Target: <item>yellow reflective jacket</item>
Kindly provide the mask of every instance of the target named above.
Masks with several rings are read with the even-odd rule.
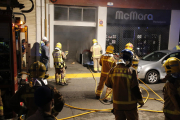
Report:
[[[100,61],[100,65],[102,66],[101,75],[102,76],[107,77],[108,73],[109,73],[110,69],[116,66],[116,62],[113,56],[113,54],[105,54],[101,56]]]
[[[46,44],[42,41],[40,41],[39,46],[39,52],[41,55],[42,46],[44,46]]]
[[[92,57],[95,58],[100,58],[101,57],[101,53],[102,49],[100,45],[93,45],[90,50],[92,53]]]
[[[57,68],[62,68],[66,65],[65,64],[63,60],[64,59],[66,59],[66,55],[64,54],[65,53],[60,50],[57,50],[55,49],[52,54],[54,59],[54,67]]]
[[[180,46],[178,44],[176,47],[176,50],[180,50]]]

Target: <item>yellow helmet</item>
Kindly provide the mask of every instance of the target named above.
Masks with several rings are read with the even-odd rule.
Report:
[[[97,43],[97,40],[95,39],[93,39],[93,43]]]
[[[177,58],[175,57],[171,57],[167,59],[163,65],[167,74],[169,74],[176,73],[180,71],[180,60]]]
[[[131,50],[132,52],[133,48],[133,44],[132,43],[128,43],[125,45],[125,49]]]
[[[45,78],[45,76],[46,68],[44,64],[38,61],[36,62],[34,62],[30,67],[30,78]]]
[[[109,45],[106,50],[107,53],[113,53],[114,51],[114,46],[110,45]]]
[[[62,49],[62,45],[59,41],[56,45],[57,48]]]

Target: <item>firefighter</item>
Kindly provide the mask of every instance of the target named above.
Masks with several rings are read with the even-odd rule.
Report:
[[[45,41],[47,41],[47,37],[43,37],[39,44],[39,56],[41,56],[42,46],[46,45],[45,44]]]
[[[1,96],[1,89],[0,91],[0,120],[4,120],[4,116],[2,115],[4,115],[3,110],[3,104]]]
[[[180,61],[179,59],[175,57],[170,57],[172,58],[167,59],[163,65],[167,74],[165,78],[163,79],[166,81],[165,85],[163,89],[164,97],[164,106],[163,111],[165,115],[165,120],[180,120]]]
[[[65,79],[65,66],[66,68],[65,64],[64,59],[66,59],[66,57],[67,53],[64,53],[62,50],[62,45],[61,43],[57,43],[55,49],[52,54],[54,59],[55,74],[55,76],[56,84],[63,85],[61,86],[68,85]],[[60,79],[61,76],[61,81]]]
[[[98,43],[96,39],[93,39],[93,45],[90,50],[92,53],[92,57],[94,64],[94,71],[97,72],[99,68],[99,71],[101,71],[101,66],[99,65],[100,59],[102,53],[102,49],[100,45]]]
[[[102,93],[106,79],[107,76],[111,68],[115,67],[116,63],[114,57],[113,58],[114,47],[110,45],[110,46],[107,47],[106,52],[105,54],[101,56],[100,60],[100,64],[102,67],[101,75],[99,84],[97,88],[96,94],[96,98],[99,99]],[[111,99],[112,94],[109,94],[111,90],[111,88],[107,88],[106,91],[106,97],[108,94],[108,98],[107,96],[105,100],[104,98],[104,102],[108,102],[112,100]]]
[[[64,101],[63,96],[59,93],[61,92],[57,91],[55,87],[48,84],[46,79],[43,79],[46,77],[45,72],[46,72],[46,68],[44,64],[38,61],[36,62],[34,62],[30,67],[30,76],[28,80],[29,80],[29,84],[25,85],[19,89],[16,93],[10,100],[10,105],[14,112],[18,114],[20,116],[26,114],[26,118],[30,116],[35,113],[38,108],[35,104],[34,101],[34,94],[35,90],[41,86],[45,86],[49,88],[54,91],[54,97],[53,95],[54,101],[54,106],[52,110],[52,115],[57,116],[61,110],[62,110],[64,105]],[[24,104],[24,106],[20,106],[20,102],[23,102]],[[43,100],[42,102],[44,102]]]
[[[136,69],[137,71],[139,61],[139,57],[134,53],[133,47],[134,47],[132,43],[127,43],[125,47],[125,49],[127,49],[133,52],[133,56],[132,67]]]
[[[137,74],[135,69],[131,67],[132,64],[133,54],[130,50],[124,49],[120,54],[120,58],[118,62],[117,61],[117,66],[111,69],[109,73],[105,85],[106,83],[106,86],[113,89],[113,108],[112,112],[114,113],[116,120],[138,120],[138,114],[137,103],[139,103],[141,108],[144,104],[139,86],[138,80],[137,78]]]
[[[180,50],[180,43],[179,41],[178,45],[177,45],[172,49],[175,50]]]

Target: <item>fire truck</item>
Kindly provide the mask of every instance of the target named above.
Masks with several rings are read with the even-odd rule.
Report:
[[[11,97],[15,94],[18,89],[18,74],[22,71],[27,71],[29,66],[30,60],[30,44],[28,44],[28,26],[25,25],[26,21],[26,16],[22,13],[28,13],[32,11],[34,7],[34,4],[32,0],[28,0],[32,2],[32,7],[28,10],[21,10],[21,12],[17,13],[18,12],[13,12],[13,8],[17,8],[21,9],[25,8],[24,4],[19,3],[18,0],[1,0],[0,3],[0,7],[4,7],[7,9],[3,10],[0,10],[0,87],[2,95],[4,114],[5,119],[10,119],[14,117],[15,115],[10,107],[8,103]],[[20,17],[15,17],[18,15],[22,15],[24,19],[22,20],[21,21]],[[25,36],[22,43],[21,33],[23,33]],[[26,64],[25,66],[23,65]]]

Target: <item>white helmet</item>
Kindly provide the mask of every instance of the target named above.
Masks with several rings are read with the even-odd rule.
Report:
[[[41,39],[47,41],[47,37],[44,37]]]

